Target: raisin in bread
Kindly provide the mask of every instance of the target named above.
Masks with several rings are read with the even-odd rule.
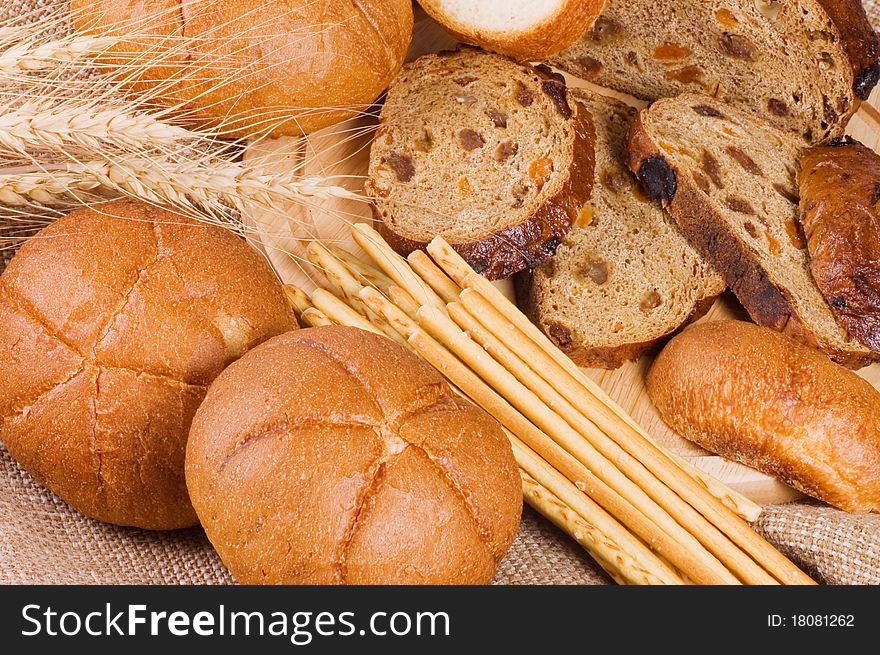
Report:
[[[442,236],[476,269],[491,279],[505,278],[527,267],[537,266],[553,254],[590,195],[593,176],[594,132],[589,112],[572,99],[562,77],[543,67],[538,69],[469,47],[455,52],[425,56],[406,66],[389,89],[371,152],[367,193],[372,199],[379,230],[396,250],[404,255],[429,243],[435,236]]]
[[[876,353],[880,353],[880,156],[860,143],[850,140],[843,140],[826,147],[811,148],[802,156],[799,178],[801,201],[801,220],[807,241],[813,277],[839,322],[849,334]]]
[[[420,0],[420,4],[431,17],[462,41],[515,57],[520,60],[543,60],[558,53],[576,41],[594,22],[605,4],[605,0],[479,0]]]
[[[806,245],[799,223],[797,165],[803,146],[798,136],[778,130],[750,114],[704,96],[686,94],[676,98],[659,100],[638,115],[629,134],[630,165],[652,197],[661,199],[686,236],[715,265],[756,323],[777,329],[827,353],[832,359],[852,367],[864,366],[875,358],[872,352],[851,338],[838,324],[812,277]]]
[[[596,131],[596,170],[591,203],[585,205],[576,224],[558,249],[556,256],[532,272],[518,275],[517,290],[520,305],[535,323],[579,365],[616,368],[674,333],[679,327],[705,313],[725,287],[723,279],[689,243],[658,202],[647,197],[627,168],[626,135],[636,110],[616,100],[575,92],[592,114]]]
[[[662,0],[658,2],[611,1],[602,16],[584,37],[554,60],[558,66],[593,82],[649,100],[690,92],[703,93],[739,107],[747,108],[782,129],[796,132],[812,144],[841,136],[860,99],[866,99],[880,77],[877,40],[859,0]]]

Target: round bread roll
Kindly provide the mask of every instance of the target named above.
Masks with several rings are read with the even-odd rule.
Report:
[[[438,372],[392,341],[358,329],[335,326],[301,330],[274,338],[235,362],[214,382],[192,425],[186,460],[187,483],[194,506],[213,546],[239,583],[252,584],[486,584],[517,533],[522,504],[520,480],[510,446],[497,420],[454,393]]]
[[[115,68],[136,95],[149,94],[165,104],[180,107],[187,115],[224,128],[237,137],[268,131],[271,136],[307,134],[364,111],[381,94],[402,65],[412,36],[413,18],[411,0],[373,0],[369,2],[294,0],[153,0],[144,3],[127,0],[71,0],[72,22],[78,32],[132,36],[106,53],[106,63]]]
[[[254,345],[296,327],[279,283],[262,258],[234,234],[138,203],[126,201],[77,210],[53,223],[23,245],[0,278],[0,435],[10,454],[37,480],[82,513],[110,523],[160,530],[196,525],[197,518],[188,498],[184,475],[185,447],[191,420],[211,381],[230,363]]]

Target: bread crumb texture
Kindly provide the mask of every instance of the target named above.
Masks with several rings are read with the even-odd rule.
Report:
[[[562,76],[545,67],[518,64],[508,58],[465,47],[459,51],[425,56],[405,66],[390,88],[381,115],[381,122],[371,149],[367,193],[371,197],[380,232],[398,252],[405,255],[428,244],[436,235],[444,238],[479,272],[491,279],[504,278],[527,267],[534,267],[552,256],[590,194],[593,176],[594,136],[590,114],[572,98]]]
[[[592,198],[581,208],[577,221],[558,249],[555,256],[536,269],[518,276],[517,291],[519,304],[550,338],[580,365],[613,368],[640,355],[707,310],[725,287],[724,280],[688,241],[658,201],[650,199],[627,168],[626,136],[636,110],[618,101],[578,90],[573,93],[593,115],[596,133],[596,166]]]
[[[665,0],[658,2],[611,1],[593,27],[576,43],[552,62],[583,79],[651,101],[687,93],[700,93],[748,110],[782,130],[796,134],[811,144],[842,135],[847,123],[858,107],[858,98],[866,99],[880,77],[877,41],[860,0],[801,0],[793,3],[774,0]]]

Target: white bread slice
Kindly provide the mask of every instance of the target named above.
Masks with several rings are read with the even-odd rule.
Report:
[[[591,27],[605,4],[604,0],[420,0],[420,4],[431,17],[462,41],[525,61],[543,60],[562,51]]]

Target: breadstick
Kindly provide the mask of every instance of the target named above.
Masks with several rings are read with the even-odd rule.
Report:
[[[546,382],[524,361],[467,312],[462,303],[449,303],[448,312],[453,321],[520,382],[562,418],[608,460],[609,467],[614,465],[648,495],[661,510],[650,516],[668,533],[691,548],[699,548],[700,543],[748,584],[777,584],[776,580],[736,546],[721,532],[688,504],[655,477],[653,473],[617,445],[571,403]]]
[[[705,584],[739,584],[739,580],[718,560],[685,531],[639,487],[626,477],[536,396],[465,334],[443,313],[433,307],[423,306],[418,312],[419,324],[435,339],[456,355],[514,407],[546,434],[568,455],[577,461],[602,483],[595,487],[599,504],[610,511],[672,563],[695,581]],[[618,514],[631,508],[638,516],[634,521],[632,513]],[[547,457],[543,449],[535,448],[538,452]]]
[[[518,329],[544,352],[543,363],[551,359],[583,387],[587,395],[592,395],[643,438],[653,443],[653,439],[618,405],[593,381],[588,377],[503,295],[487,280],[478,274],[441,238],[435,238],[427,248],[428,252],[446,273],[463,289],[471,288],[504,316],[510,330]],[[700,485],[741,517],[750,521],[757,520],[761,512],[761,507],[709,476],[688,465],[690,472],[697,477]]]

